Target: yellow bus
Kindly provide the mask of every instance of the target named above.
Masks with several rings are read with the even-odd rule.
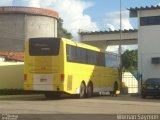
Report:
[[[99,93],[106,92],[115,93],[115,91],[119,89],[119,85],[118,60],[118,56],[115,54],[101,52],[98,48],[86,44],[73,42],[73,41],[68,39],[62,38],[31,38],[26,41],[25,48],[25,55],[24,78],[24,89],[27,90],[39,92],[44,93],[47,98],[52,98],[56,96],[60,96],[62,93],[75,94],[79,94],[80,98],[91,97],[95,93]]]

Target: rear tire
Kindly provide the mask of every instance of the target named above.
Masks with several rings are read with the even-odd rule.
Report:
[[[93,96],[93,86],[91,82],[90,82],[87,87],[87,97],[89,98]]]
[[[79,97],[81,98],[85,98],[86,96],[86,86],[83,81],[80,86],[80,90]]]

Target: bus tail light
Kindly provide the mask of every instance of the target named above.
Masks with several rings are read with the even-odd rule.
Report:
[[[63,74],[61,74],[61,82],[64,82],[65,75]]]
[[[24,79],[26,82],[27,78],[27,74],[24,74]]]

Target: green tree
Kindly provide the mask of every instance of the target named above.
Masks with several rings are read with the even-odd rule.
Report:
[[[58,24],[57,27],[58,25],[57,33],[58,35],[57,36],[61,38],[62,37],[70,39],[73,38],[72,34],[67,31],[67,30],[63,28],[63,20],[61,19],[58,20]]]
[[[137,65],[138,61],[137,63],[138,59],[138,54],[137,56],[138,51],[136,50],[126,50],[122,55],[122,67],[126,69],[125,70],[132,72],[137,71]]]

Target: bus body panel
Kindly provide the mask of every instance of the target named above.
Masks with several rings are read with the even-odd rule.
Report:
[[[80,63],[68,60],[67,45],[68,45],[80,48],[87,50],[90,50],[94,52],[99,52],[101,51],[97,48],[89,45],[78,43],[76,43],[70,40],[61,37],[60,42],[59,54],[55,56],[31,56],[29,52],[29,41],[26,42],[25,55],[25,68],[24,73],[26,77],[27,75],[24,85],[25,90],[46,91],[60,91],[71,94],[79,94],[80,90],[80,86],[82,82],[84,82],[86,86],[86,88],[90,81],[93,85],[93,92],[113,91],[113,89],[115,81],[119,82],[119,78],[118,69],[114,68],[112,68],[90,64]]]
[[[95,92],[112,91],[113,91],[113,86],[115,81],[117,81],[119,84],[119,78],[118,69],[114,68],[107,68],[105,67],[92,65],[80,63],[72,62],[67,61],[66,45],[68,44],[73,46],[86,48],[90,49],[94,51],[100,52],[100,50],[95,47],[92,47],[88,45],[84,44],[75,43],[71,41],[66,40],[64,43],[65,44],[64,47],[64,53],[66,57],[63,58],[65,58],[64,65],[64,73],[66,77],[65,82],[64,89],[67,93],[74,94],[78,94],[80,89],[80,85],[83,80],[87,86],[90,81],[93,83],[93,91]]]
[[[73,69],[68,69],[66,73],[65,74],[67,79],[64,80],[69,84],[65,85],[67,87],[66,90],[69,94],[70,93],[76,94],[74,93],[79,93],[80,85],[83,80],[87,86],[90,81],[93,83],[93,91],[95,92],[112,91],[113,91],[113,88],[114,82],[119,80],[117,70],[108,69],[101,67],[95,67],[92,65],[87,65],[89,66],[83,65],[77,65],[74,63],[68,63],[68,67],[72,68]]]
[[[26,90],[51,91],[57,91],[57,89],[64,91],[63,90],[63,82],[61,82],[61,74],[65,73],[64,72],[64,62],[61,60],[64,60],[63,51],[63,42],[60,42],[60,50],[58,55],[56,56],[30,56],[28,50],[29,52],[29,46],[28,42],[30,41],[27,41],[26,45],[25,64],[25,68],[24,72],[27,77],[27,80],[25,80],[24,85],[24,89]]]

